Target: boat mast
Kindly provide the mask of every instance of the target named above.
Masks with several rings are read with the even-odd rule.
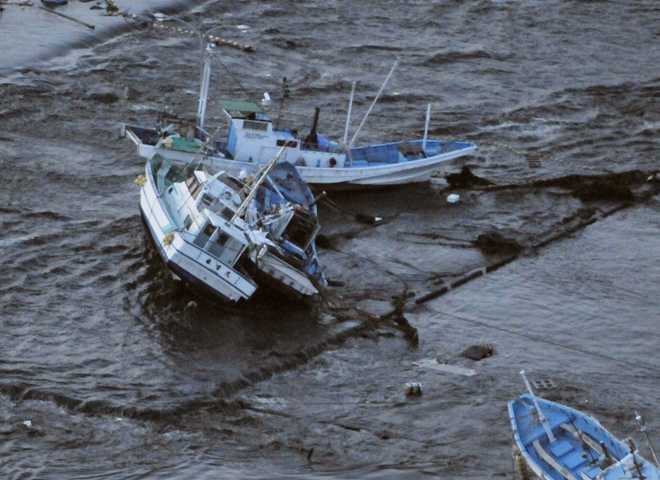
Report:
[[[190,23],[177,17],[170,16],[159,12],[155,12],[152,17],[158,22],[169,21],[174,21],[186,26],[188,32],[197,35],[200,44],[201,68],[200,93],[198,103],[196,122],[199,129],[203,131],[207,107],[211,73],[211,45],[210,41],[216,44],[220,39],[211,34],[223,26],[212,27],[204,32]],[[234,42],[224,42],[230,46],[247,49]]]
[[[345,128],[343,140],[343,145],[347,145],[349,129],[351,116],[355,90],[356,88],[356,81],[353,81],[350,95],[349,100]]]
[[[390,70],[373,101],[359,125],[348,146],[348,149],[352,148],[353,145],[365,123],[368,117],[382,94],[394,71],[397,67],[399,63],[399,59],[397,58]]]
[[[211,54],[210,45],[202,45],[203,50],[202,51],[203,63],[201,75],[200,88],[200,93],[198,101],[197,118],[197,125],[200,130],[203,130],[206,114],[209,90],[211,71]]]
[[[290,90],[288,85],[288,81],[286,77],[283,77],[282,84],[282,95],[280,101],[279,107],[278,114],[274,127],[276,129],[278,129],[280,125],[282,115],[285,108],[286,101],[290,98]]]
[[[277,163],[287,147],[285,145],[280,148],[278,153],[259,173],[257,179],[251,187],[250,192],[238,208],[229,222],[234,223],[243,213],[256,194],[259,187],[265,180],[272,169]]]
[[[430,102],[427,106],[426,117],[425,122],[424,135],[422,145],[422,149],[424,152],[425,155],[426,153],[426,146],[428,134],[429,125],[430,121],[431,109],[431,104]]]
[[[538,414],[541,423],[549,439],[550,443],[554,443],[556,439],[545,416],[542,411],[539,404],[537,399],[527,378],[524,370],[520,370],[520,374],[531,397],[535,408]]]

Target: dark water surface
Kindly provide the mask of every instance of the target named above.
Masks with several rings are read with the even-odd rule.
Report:
[[[652,436],[660,442],[660,297],[660,198],[652,182],[634,181],[636,200],[624,208],[620,198],[588,203],[571,194],[565,179],[639,170],[646,175],[660,169],[660,8],[656,1],[469,1],[459,2],[210,2],[184,19],[205,27],[224,25],[223,36],[257,46],[256,54],[219,50],[214,87],[216,97],[259,98],[267,89],[278,103],[280,77],[289,78],[292,96],[286,115],[308,129],[314,106],[321,106],[321,130],[340,136],[351,79],[358,81],[354,127],[397,56],[402,63],[365,129],[362,142],[421,136],[426,102],[433,102],[432,136],[472,140],[481,146],[477,155],[464,161],[478,174],[508,188],[462,190],[459,205],[447,205],[448,186],[441,176],[428,185],[379,192],[339,193],[332,198],[346,209],[385,217],[386,223],[373,229],[327,209],[320,212],[327,244],[320,254],[330,276],[345,286],[332,288],[323,304],[305,308],[262,297],[243,307],[209,304],[172,279],[146,241],[138,212],[138,188],[132,183],[143,167],[130,144],[117,137],[120,121],[152,123],[162,110],[193,115],[198,72],[194,39],[160,30],[135,28],[92,47],[0,77],[0,405],[0,473],[8,479],[415,478],[512,478],[511,437],[505,402],[521,392],[520,369],[558,385],[542,394],[592,412],[614,433],[640,437],[633,424],[634,409],[647,416]],[[472,243],[478,235],[494,228],[526,247],[519,258],[430,302],[417,305],[414,300],[470,272],[508,258],[506,252],[484,253]],[[392,320],[377,320],[401,295],[409,295],[405,316],[420,335],[416,349]],[[465,347],[482,342],[495,344],[496,355],[477,363],[459,355]],[[539,249],[534,246],[591,218],[598,221]],[[436,361],[476,370],[474,377],[435,370]],[[406,400],[402,386],[409,381],[423,382],[423,397]],[[21,29],[0,16],[3,42]],[[215,103],[211,105],[211,125],[223,119]]]

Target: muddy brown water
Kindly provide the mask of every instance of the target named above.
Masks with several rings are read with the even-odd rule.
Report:
[[[0,253],[0,472],[8,479],[157,478],[512,478],[511,439],[505,402],[522,392],[519,369],[556,385],[539,393],[593,413],[616,434],[640,438],[632,420],[636,409],[647,418],[652,437],[660,443],[660,357],[658,350],[660,319],[660,204],[656,185],[639,175],[629,184],[637,200],[625,204],[619,199],[586,202],[571,194],[576,179],[637,170],[649,174],[660,169],[659,9],[656,2],[493,1],[437,2],[210,2],[184,19],[206,26],[224,25],[223,36],[258,47],[253,55],[223,49],[219,53],[213,95],[231,97],[273,95],[276,115],[280,77],[288,77],[292,95],[285,113],[304,130],[310,125],[314,106],[321,106],[321,130],[340,136],[351,79],[359,81],[354,127],[397,55],[403,62],[365,129],[363,142],[422,135],[425,103],[433,102],[432,136],[466,139],[479,143],[480,152],[446,171],[458,171],[462,163],[499,186],[461,189],[459,205],[447,205],[448,186],[440,174],[430,184],[385,191],[336,193],[332,198],[345,210],[384,217],[385,223],[373,228],[326,208],[320,211],[327,245],[320,254],[330,277],[342,285],[330,289],[325,303],[308,308],[263,297],[242,307],[205,302],[169,276],[146,241],[137,206],[138,190],[132,182],[143,166],[129,143],[117,137],[120,121],[152,123],[163,110],[193,115],[198,72],[194,40],[161,30],[133,28],[89,48],[5,74],[0,81]],[[486,254],[473,245],[479,234],[495,230],[524,246],[518,258],[506,251]],[[503,266],[421,304],[414,300],[455,284],[465,273],[504,262]],[[391,318],[379,320],[405,297],[404,316],[419,336],[415,346]],[[496,355],[477,363],[459,354],[476,343],[493,343]],[[437,362],[475,370],[473,377],[436,370]],[[422,397],[405,398],[404,383],[422,382]],[[209,124],[222,120],[216,104],[211,105]],[[19,29],[0,18],[0,29]]]

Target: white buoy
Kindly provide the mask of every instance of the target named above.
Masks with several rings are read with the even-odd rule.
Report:
[[[28,428],[32,428],[32,421],[30,420],[26,420],[22,422],[24,426],[26,426]]]
[[[264,108],[268,108],[271,104],[272,101],[270,96],[268,92],[264,92],[263,97],[261,101],[262,105]]]
[[[447,196],[447,202],[450,204],[455,204],[459,202],[460,200],[460,195],[458,194],[452,193]]]

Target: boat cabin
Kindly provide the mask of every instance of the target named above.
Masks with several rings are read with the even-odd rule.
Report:
[[[173,221],[181,231],[182,236],[197,247],[209,253],[226,265],[233,266],[237,263],[250,244],[244,233],[245,223],[241,218],[231,221],[242,200],[241,192],[242,186],[239,182],[221,172],[211,177],[205,171],[173,167],[166,159],[156,170],[156,182],[164,202]]]
[[[262,163],[275,157],[283,146],[287,146],[282,155],[281,160],[297,166],[323,168],[340,168],[344,166],[346,156],[340,148],[338,144],[315,132],[315,126],[312,127],[312,132],[305,138],[300,138],[295,130],[289,129],[275,129],[271,117],[262,111],[260,107],[254,103],[241,101],[223,101],[224,111],[229,120],[229,126],[227,142],[224,146],[224,153],[229,158],[245,162],[257,162]]]

